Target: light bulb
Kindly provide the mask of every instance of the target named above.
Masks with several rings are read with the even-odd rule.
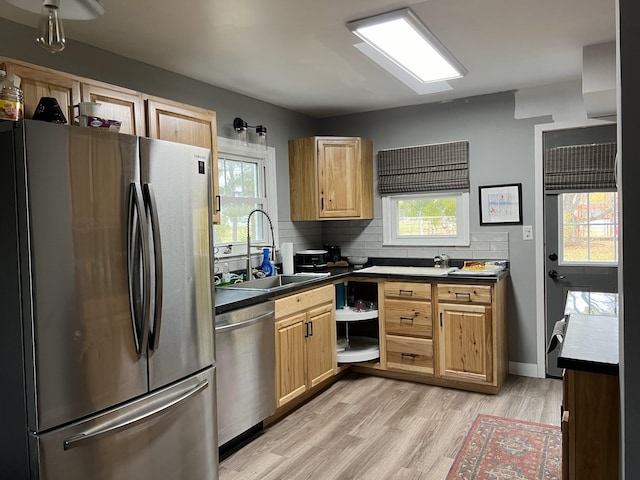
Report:
[[[236,133],[237,139],[243,143],[248,144],[248,139],[247,130],[248,124],[240,118],[236,117],[233,123],[234,129]]]
[[[44,0],[38,27],[38,35],[36,39],[40,46],[51,53],[60,53],[65,47],[65,38],[62,24],[58,16],[59,4],[60,0]]]
[[[258,144],[262,146],[266,149],[267,147],[267,129],[265,126],[261,125],[257,125],[256,129],[257,137],[258,135],[257,142]]]

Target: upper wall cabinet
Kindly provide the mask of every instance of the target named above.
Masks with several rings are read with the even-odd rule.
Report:
[[[33,67],[0,59],[4,63],[9,79],[13,73],[21,78],[21,86],[24,96],[24,118],[32,118],[41,97],[51,97],[56,99],[69,124],[73,122],[74,115],[73,106],[80,102],[80,81],[72,77],[68,77],[56,71],[39,67]]]
[[[146,136],[145,121],[145,115],[143,109],[143,102],[141,94],[134,91],[97,82],[90,83],[81,83],[82,102],[95,102],[100,104],[99,111],[99,116],[108,119],[114,119],[121,122],[120,132],[140,136]]]
[[[0,61],[9,75],[14,74],[20,77],[25,103],[24,114],[25,118],[31,118],[42,96],[56,98],[69,124],[73,124],[74,118],[78,112],[73,109],[80,101],[99,103],[99,117],[121,121],[120,133],[156,138],[203,147],[211,150],[211,175],[213,214],[213,223],[219,223],[220,205],[218,190],[217,155],[217,129],[215,112],[197,107],[149,96],[121,87],[5,58],[0,57]]]
[[[146,97],[148,136],[155,138],[203,147],[211,150],[211,174],[213,210],[213,223],[217,224],[220,220],[220,201],[218,184],[217,151],[217,128],[215,112],[161,99],[150,97]]]
[[[373,156],[372,141],[357,137],[336,137],[316,136],[289,141],[289,171],[291,220],[373,219]]]

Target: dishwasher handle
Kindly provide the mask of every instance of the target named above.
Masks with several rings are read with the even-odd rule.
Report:
[[[236,323],[220,326],[216,326],[215,330],[217,334],[218,333],[225,332],[248,326],[262,321],[274,316],[276,312],[271,311],[264,314],[254,317],[242,322]]]

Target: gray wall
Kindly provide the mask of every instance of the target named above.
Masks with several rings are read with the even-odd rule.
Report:
[[[280,241],[293,241],[295,249],[317,247],[324,241],[341,241],[346,239],[337,234],[336,222],[328,222],[322,226],[301,222],[290,222],[288,187],[288,139],[318,134],[335,134],[366,137],[374,141],[374,151],[381,149],[460,140],[469,140],[471,189],[471,219],[472,247],[447,250],[453,258],[504,257],[508,255],[512,263],[509,308],[510,361],[528,364],[536,364],[536,337],[534,285],[534,242],[523,242],[520,227],[504,226],[479,227],[477,186],[517,182],[523,184],[523,216],[525,224],[533,224],[534,128],[536,121],[548,122],[550,118],[514,120],[514,93],[508,92],[476,97],[445,103],[399,108],[320,120],[315,119],[111,53],[71,40],[62,55],[52,55],[38,48],[33,39],[33,29],[0,18],[0,55],[107,82],[150,94],[214,110],[217,114],[219,133],[227,132],[234,117],[239,116],[253,124],[261,123],[267,126],[270,145],[276,148],[278,187],[278,212],[281,230]],[[369,250],[371,246],[358,240],[371,241],[371,234],[366,230],[373,228],[377,256],[433,256],[432,250],[382,248],[381,243],[381,200],[375,196],[375,220],[371,222],[351,222],[349,244],[355,254]]]
[[[267,103],[198,81],[71,40],[67,40],[67,46],[61,54],[53,55],[38,47],[35,41],[34,29],[0,18],[0,55],[124,87],[152,95],[216,111],[219,135],[228,131],[235,117],[241,117],[250,124],[263,124],[268,128],[268,144],[276,148],[278,181],[286,179],[286,185],[278,188],[279,219],[285,220],[290,218],[288,200],[288,139],[313,135],[317,128],[317,120]]]
[[[458,247],[437,249],[456,258],[492,257],[491,248],[502,256],[504,239],[508,238],[508,253],[511,264],[510,290],[508,318],[510,361],[531,364],[536,364],[536,322],[535,287],[534,241],[522,241],[522,226],[479,226],[478,186],[511,183],[522,183],[523,201],[523,221],[526,226],[534,223],[534,124],[551,122],[549,117],[521,120],[514,120],[515,101],[513,92],[505,92],[444,103],[398,108],[322,120],[319,134],[338,132],[342,135],[367,137],[373,141],[374,153],[382,149],[463,140],[469,140],[471,236],[473,245],[469,248]],[[354,222],[340,234],[330,221],[324,228],[323,241],[350,236],[347,243],[355,254],[365,254],[372,248],[375,256],[395,257],[400,256],[433,257],[432,249],[381,247],[368,232],[381,235],[381,202],[380,196],[375,194],[375,219],[371,222]],[[357,226],[367,233],[360,237]]]

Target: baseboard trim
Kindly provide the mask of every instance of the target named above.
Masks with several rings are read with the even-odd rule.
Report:
[[[537,364],[533,364],[514,362],[509,362],[509,373],[513,375],[524,376],[529,377],[538,378],[538,371]]]

